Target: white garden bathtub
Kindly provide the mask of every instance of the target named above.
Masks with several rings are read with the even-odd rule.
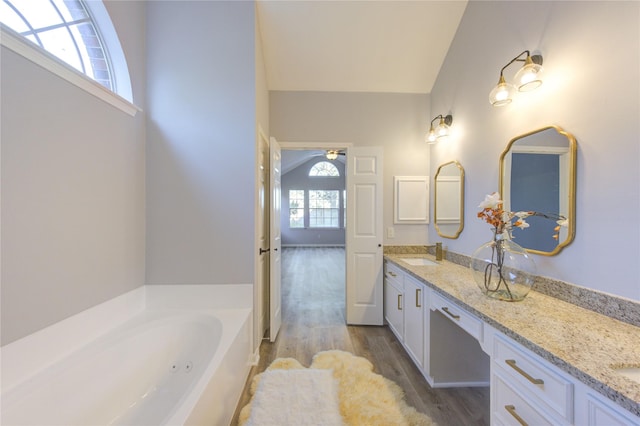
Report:
[[[145,308],[117,326],[7,390],[3,389],[1,423],[5,425],[177,425],[189,424],[227,425],[231,419],[250,367],[251,309],[207,309],[197,306],[189,308]]]

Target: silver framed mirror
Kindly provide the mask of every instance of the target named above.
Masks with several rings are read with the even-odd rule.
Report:
[[[529,227],[525,229],[514,228],[513,233],[514,241],[529,252],[549,256],[555,255],[572,242],[575,235],[576,173],[577,143],[574,136],[557,126],[548,126],[513,138],[506,147],[500,158],[499,185],[505,211],[533,211],[540,214],[526,218]]]
[[[452,239],[458,238],[464,227],[464,180],[465,176],[464,169],[458,161],[452,161],[439,166],[434,178],[434,225],[437,232],[441,237]]]

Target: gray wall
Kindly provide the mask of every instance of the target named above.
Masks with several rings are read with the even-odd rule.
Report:
[[[393,225],[393,175],[430,175],[428,147],[424,140],[431,118],[429,111],[429,95],[415,94],[300,92],[270,91],[270,118],[271,134],[282,142],[330,142],[351,143],[355,146],[383,146],[384,164],[383,169],[384,179],[383,198],[384,206],[383,217],[385,232],[384,244],[391,245],[425,244],[429,241],[427,225]],[[386,227],[395,227],[395,238],[386,238]]]
[[[132,117],[76,87],[3,47],[1,66],[1,133],[2,253],[1,300],[2,345],[8,343],[144,284],[144,184],[145,114],[139,113]],[[119,33],[131,75],[135,102],[144,109],[144,39],[145,23],[144,4],[137,2],[107,2],[106,6]]]
[[[451,250],[467,254],[491,238],[490,226],[476,218],[477,207],[486,194],[498,190],[499,157],[509,140],[516,136],[553,123],[574,134],[578,143],[577,216],[575,241],[555,257],[534,256],[540,274],[640,301],[640,223],[637,218],[640,207],[640,143],[640,88],[638,80],[640,65],[640,2],[481,2],[471,1],[468,5],[431,95],[433,111],[451,110],[454,118],[451,144],[434,146],[431,153],[431,167],[457,158],[466,170],[465,228],[459,240],[444,240]],[[545,82],[539,89],[522,96],[505,108],[493,108],[488,101],[488,93],[497,82],[501,66],[525,49],[540,51],[544,55]],[[511,77],[517,68],[510,67],[505,74]]]
[[[345,169],[345,164],[337,160],[332,161],[322,157],[316,157],[282,175],[282,210],[281,221],[282,245],[345,245],[345,234],[343,216],[343,202],[340,203],[340,220],[341,228],[337,229],[305,228],[290,228],[288,212],[289,200],[289,190],[293,189],[304,190],[312,189],[317,190],[338,190],[342,191],[346,188]],[[319,161],[327,161],[335,165],[340,173],[340,177],[309,177],[309,170]]]
[[[148,96],[147,185],[147,226],[146,283],[151,284],[245,284],[254,282],[255,172],[256,118],[256,84],[255,19],[253,2],[183,1],[163,1],[147,3]]]

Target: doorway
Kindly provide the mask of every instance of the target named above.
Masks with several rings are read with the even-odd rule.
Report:
[[[354,147],[350,145],[312,144],[301,144],[281,143],[282,149],[335,149],[344,151],[346,160],[346,215],[345,238],[346,266],[346,315],[347,323],[353,325],[380,325],[384,324],[383,313],[382,265],[383,259],[382,211],[383,165],[383,147]]]
[[[328,158],[326,149],[288,149],[283,146],[282,153],[281,221],[283,267],[282,272],[282,299],[296,299],[283,303],[283,307],[297,303],[301,304],[299,310],[315,316],[320,311],[327,315],[334,316],[329,321],[341,320],[345,324],[346,272],[345,238],[346,216],[346,151],[338,149],[332,149],[336,154],[335,158]],[[287,321],[287,312],[283,312],[283,321]]]
[[[345,172],[346,178],[345,257],[345,311],[346,323],[352,325],[383,325],[382,262],[383,258],[382,245],[382,147],[353,147],[349,144],[290,143],[282,142],[278,144],[284,150],[316,150],[325,151],[331,149],[344,151],[346,162]],[[277,198],[283,216],[287,217],[289,206],[279,202],[282,198]],[[269,302],[273,306],[274,299]]]

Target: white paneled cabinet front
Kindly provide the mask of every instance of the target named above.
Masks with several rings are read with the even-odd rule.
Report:
[[[503,334],[492,330],[493,346],[491,388],[491,411],[492,425],[565,425],[588,426],[640,426],[640,418],[634,415],[561,370],[544,359]]]
[[[633,414],[621,407],[584,384],[576,381],[575,386],[575,425],[596,426],[640,426],[640,417]]]
[[[491,372],[491,412],[492,424],[519,425],[523,424],[536,425],[573,425],[573,384],[570,377],[537,355],[533,353],[511,339],[498,332],[493,331],[493,344]]]
[[[494,338],[493,360],[493,375],[501,375],[518,394],[527,395],[525,400],[541,408],[537,411],[550,414],[545,416],[550,419],[550,423],[561,424],[570,424],[573,420],[573,387],[572,380],[566,375],[543,359],[502,335],[497,333]],[[501,406],[495,409],[500,410]]]
[[[426,286],[407,274],[391,263],[385,262],[384,288],[385,292],[385,318],[390,328],[419,369],[423,372],[424,360],[425,331],[427,330],[425,308],[428,299]]]
[[[384,286],[384,310],[385,318],[391,330],[402,343],[404,340],[404,327],[403,296],[403,286],[404,274],[394,266],[385,261]]]
[[[405,275],[404,280],[404,344],[407,351],[415,363],[422,369],[424,365],[425,320],[425,286],[410,276]]]
[[[523,424],[540,425],[612,426],[640,426],[640,417],[634,415],[521,345],[512,339],[492,329],[493,351],[491,359],[491,425],[510,425],[519,426]]]

